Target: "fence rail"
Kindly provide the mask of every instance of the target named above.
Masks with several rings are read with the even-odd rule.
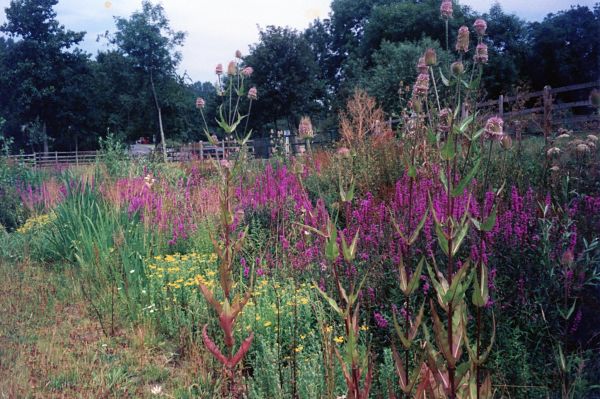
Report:
[[[533,116],[537,114],[541,115],[544,121],[551,125],[555,122],[563,124],[583,124],[587,123],[600,124],[600,117],[591,110],[592,105],[587,98],[588,91],[581,93],[581,91],[596,88],[600,88],[600,81],[589,82],[554,88],[547,86],[542,90],[515,96],[508,96],[500,95],[498,99],[485,101],[477,104],[477,108],[482,109],[488,108],[491,111],[508,120],[523,116],[529,115]],[[571,111],[570,116],[553,119],[553,112],[558,111]],[[517,102],[521,102],[522,109],[516,109],[505,113],[506,106]],[[572,94],[566,98],[562,97],[568,93]]]
[[[9,162],[35,167],[50,167],[72,165],[81,165],[92,164],[104,157],[102,153],[97,151],[74,151],[70,152],[60,151],[53,152],[12,155],[8,156]],[[175,148],[167,148],[167,162],[178,162],[196,160],[206,160],[211,159],[220,160],[229,159],[240,151],[240,147],[237,143],[229,141],[221,141],[214,145],[209,143],[202,142],[194,143]],[[162,159],[162,154],[159,149],[148,149],[148,151],[141,153],[130,151],[129,155],[136,158],[149,156],[153,156],[158,159]],[[254,154],[253,142],[250,141],[246,147],[249,154]]]

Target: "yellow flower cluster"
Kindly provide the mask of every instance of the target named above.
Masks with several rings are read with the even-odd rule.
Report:
[[[24,225],[17,229],[17,232],[21,234],[25,234],[39,229],[44,226],[56,219],[56,215],[53,213],[45,214],[30,218],[26,221]]]
[[[197,286],[201,282],[210,288],[214,287],[216,283],[214,277],[216,276],[215,265],[217,259],[217,255],[213,253],[203,254],[193,252],[188,254],[177,254],[162,256],[158,256],[146,260],[146,264],[149,271],[148,275],[151,280],[157,281],[162,284],[163,290],[172,289],[178,289],[185,287]]]

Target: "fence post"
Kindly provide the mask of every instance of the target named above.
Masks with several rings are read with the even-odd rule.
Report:
[[[501,94],[498,99],[498,101],[499,117],[501,117],[502,119],[504,112],[504,96]]]
[[[222,143],[222,160],[225,160],[226,159],[225,154],[226,149],[225,144],[225,138],[224,138],[221,143]],[[218,157],[217,158],[218,160]]]
[[[204,160],[204,150],[203,141],[200,141],[199,145],[200,151],[200,160]]]
[[[543,90],[543,109],[544,113],[543,128],[546,148],[548,144],[548,138],[551,133],[552,123],[551,118],[552,120],[552,102],[551,87],[547,85]]]
[[[79,166],[78,150],[76,149],[75,153],[76,165]]]
[[[58,168],[58,153],[59,152],[55,151],[55,164]]]

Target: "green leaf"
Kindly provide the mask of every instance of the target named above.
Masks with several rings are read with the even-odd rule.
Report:
[[[452,251],[452,255],[455,255],[458,251],[464,239],[465,238],[469,228],[469,223],[467,222],[463,222],[463,224],[461,228],[453,241]]]
[[[475,118],[477,115],[477,113],[475,113],[463,120],[461,123],[458,129],[458,132],[463,133],[464,133],[469,126],[475,119]]]
[[[445,303],[455,302],[456,299],[460,299],[466,290],[469,285],[468,277],[466,282],[465,279],[470,268],[470,263],[468,260],[459,270],[452,279],[452,284],[451,282],[450,287],[443,298]],[[468,276],[472,278],[472,274]]]
[[[341,233],[342,245],[342,250],[343,256],[346,261],[346,262],[350,262],[354,260],[356,253],[357,244],[359,236],[359,230],[357,230],[355,235],[350,246],[349,247],[347,243],[345,237],[343,233]]]
[[[487,267],[482,264],[481,267],[481,274],[480,278],[473,278],[474,288],[472,298],[473,304],[478,307],[482,307],[486,305],[488,301],[489,297],[488,290],[488,276]]]
[[[333,263],[339,256],[339,249],[337,243],[337,231],[334,226],[332,229],[330,225],[329,237],[326,242],[325,253],[326,258]]]
[[[444,75],[440,67],[439,72],[440,76],[443,84],[444,84],[444,86],[448,87],[450,86],[450,82]]]
[[[445,255],[449,255],[448,245],[448,241],[445,234],[442,229],[440,224],[436,222],[435,225],[435,229],[438,240],[439,243],[441,248]]]
[[[313,282],[314,285],[320,294],[329,304],[336,313],[343,317],[344,313],[339,307],[336,301],[330,297],[323,291],[320,288],[317,284]]]
[[[482,159],[478,158],[473,167],[460,181],[452,190],[451,197],[456,197],[462,195],[467,185],[472,181],[478,170]]]
[[[414,244],[414,243],[417,239],[420,232],[424,226],[425,222],[426,222],[429,212],[429,210],[427,209],[419,223],[416,228],[411,235],[410,239],[408,240],[408,244],[409,246]]]
[[[417,267],[412,276],[407,288],[407,292],[405,292],[405,295],[411,295],[418,287],[424,264],[425,259],[423,258],[422,257]]]
[[[448,184],[447,177],[443,168],[440,168],[439,172],[439,176],[440,180],[442,183],[446,192],[448,192]]]
[[[453,159],[456,155],[455,146],[455,139],[454,134],[450,132],[446,141],[440,152],[441,159],[444,160],[448,161]]]
[[[491,213],[485,220],[482,224],[481,226],[481,230],[488,232],[492,230],[495,225],[497,216],[497,212],[496,207],[494,207]]]

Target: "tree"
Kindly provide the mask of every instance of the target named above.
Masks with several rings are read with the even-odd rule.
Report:
[[[600,77],[600,3],[596,3],[595,12],[584,6],[573,7],[569,10],[548,15],[542,22],[531,24],[531,33],[532,49],[528,64],[534,67],[535,73],[531,77],[535,87],[539,87],[545,85],[560,86],[596,80]]]
[[[263,124],[274,122],[277,128],[277,118],[287,118],[289,127],[295,124],[301,114],[319,112],[322,105],[317,101],[319,93],[323,93],[323,83],[318,79],[319,71],[315,56],[304,36],[293,29],[270,26],[259,33],[259,42],[251,47],[250,53],[244,60],[246,64],[252,66],[255,71],[251,81],[257,86],[260,101],[257,101],[253,112],[256,117],[256,121]]]
[[[149,0],[144,0],[142,4],[142,10],[133,13],[129,19],[121,18],[116,18],[117,31],[112,42],[129,58],[135,68],[141,70],[146,77],[157,113],[163,153],[166,161],[166,143],[162,115],[161,100],[168,89],[169,79],[173,79],[176,75],[176,68],[182,56],[175,50],[184,43],[185,33],[171,29],[167,18],[161,5],[153,5]]]
[[[65,114],[61,112],[65,107],[65,101],[68,97],[65,92],[69,80],[86,71],[83,66],[87,61],[87,55],[76,49],[68,51],[82,40],[85,33],[70,31],[58,23],[53,8],[59,0],[12,0],[6,11],[7,22],[0,26],[0,30],[16,41],[8,46],[4,46],[4,66],[8,83],[6,94],[9,102],[14,106],[13,110],[21,124],[39,121],[42,127],[44,151],[48,151],[48,141],[52,134],[56,137],[60,128],[69,123],[64,120]]]

